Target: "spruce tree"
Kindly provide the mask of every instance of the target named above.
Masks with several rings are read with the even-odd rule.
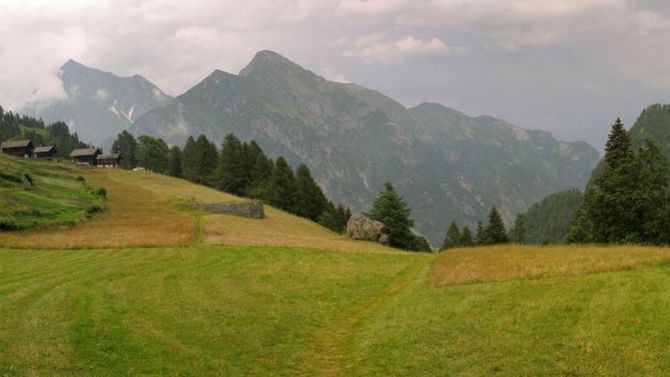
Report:
[[[297,215],[316,221],[326,208],[327,204],[327,200],[320,187],[314,180],[308,167],[304,164],[300,164],[296,171],[296,180],[298,200]]]
[[[121,155],[121,167],[127,169],[131,169],[136,167],[136,159],[135,154],[137,146],[137,142],[133,135],[128,132],[124,130],[117,137],[112,146],[111,150],[113,153],[117,153]]]
[[[188,180],[195,182],[195,177],[197,173],[196,165],[195,160],[196,150],[195,139],[191,136],[189,136],[186,141],[184,146],[182,150],[181,159],[182,166],[181,168],[182,176]]]
[[[514,226],[510,230],[509,238],[511,242],[518,244],[526,244],[526,232],[525,217],[521,215],[518,215],[515,220]]]
[[[453,248],[461,246],[461,234],[459,229],[455,222],[451,222],[450,226],[449,226],[442,244],[442,249],[446,249]]]
[[[276,161],[272,176],[270,178],[266,195],[266,199],[268,203],[281,209],[294,214],[297,212],[298,203],[297,186],[294,174],[284,158],[280,156]]]
[[[481,245],[485,244],[485,238],[484,229],[483,225],[481,221],[477,221],[477,225],[475,237],[475,244],[477,245]]]
[[[473,246],[474,243],[472,235],[470,228],[466,225],[464,225],[461,231],[460,242],[461,246],[465,247],[469,247]]]
[[[240,196],[245,194],[247,187],[249,183],[248,176],[250,169],[245,166],[246,159],[244,155],[242,143],[232,134],[227,134],[224,139],[217,168],[216,177],[218,189],[227,192]]]
[[[372,210],[369,215],[373,219],[381,222],[387,226],[390,232],[390,245],[393,247],[410,250],[414,240],[414,235],[411,230],[414,221],[410,218],[410,210],[404,201],[395,191],[393,187],[390,183],[386,183],[385,188],[374,201]]]
[[[617,118],[611,129],[605,148],[605,160],[607,165],[610,169],[614,169],[618,167],[619,162],[629,156],[631,152],[632,141],[630,136],[624,127],[619,117]]]
[[[249,156],[251,166],[250,171],[250,181],[245,193],[249,197],[262,199],[265,195],[269,180],[272,174],[274,168],[274,164],[272,160],[268,158],[260,147],[255,141],[251,141],[248,146]]]
[[[182,177],[182,152],[178,146],[173,146],[170,150],[169,154],[168,173],[170,176],[177,177]]]
[[[182,172],[185,178],[193,182],[210,186],[214,186],[214,175],[218,161],[218,152],[216,146],[208,140],[206,136],[200,135],[196,141],[190,136],[182,152]]]
[[[502,218],[498,210],[493,206],[489,215],[489,222],[487,226],[484,230],[484,244],[490,245],[507,243],[509,241]]]

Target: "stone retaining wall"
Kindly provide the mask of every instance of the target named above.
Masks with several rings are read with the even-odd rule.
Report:
[[[250,218],[260,219],[265,217],[263,203],[259,202],[250,202],[246,203],[210,203],[206,204],[202,203],[187,204],[191,208],[202,210],[215,213],[221,213]]]

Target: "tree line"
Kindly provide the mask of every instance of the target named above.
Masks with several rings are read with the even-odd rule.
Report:
[[[336,232],[343,232],[351,213],[350,209],[342,205],[336,205],[327,198],[305,164],[300,164],[294,171],[282,155],[275,160],[268,157],[255,141],[242,142],[233,134],[226,135],[220,149],[203,134],[196,139],[190,136],[183,147],[174,146],[170,148],[164,140],[146,135],[136,137],[124,130],[118,136],[112,146],[112,152],[122,154],[121,167],[128,169],[142,167],[152,171],[184,179],[236,195],[259,200],[288,212],[314,221]]]
[[[36,119],[29,116],[21,116],[10,111],[6,112],[0,106],[0,141],[14,140],[19,139],[30,139],[35,146],[46,145],[51,145],[55,146],[58,152],[58,156],[62,158],[67,158],[74,149],[88,147],[88,145],[80,140],[76,133],[71,134],[67,125],[62,122],[58,122],[47,125],[40,119]]]
[[[454,248],[480,246],[486,246],[510,243],[522,244],[526,242],[526,228],[524,216],[518,216],[512,228],[507,231],[501,215],[497,208],[493,207],[490,212],[488,218],[488,222],[485,226],[480,220],[477,224],[474,235],[468,225],[464,225],[460,230],[455,222],[451,222],[446,232],[441,249],[444,250]]]

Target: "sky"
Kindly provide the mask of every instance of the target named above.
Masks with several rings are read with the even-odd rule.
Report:
[[[653,103],[670,103],[670,2],[659,0],[203,0],[58,0],[0,0],[0,103],[4,108],[17,109],[29,102],[62,98],[65,94],[56,73],[69,57],[89,66],[127,76],[140,73],[170,95],[179,95],[218,68],[236,74],[259,50],[270,49],[331,80],[356,83],[385,93],[408,107],[424,102],[436,102],[471,115],[491,115],[525,128],[549,130],[561,140],[585,140],[601,150],[612,122],[620,116],[629,128],[643,108]]]

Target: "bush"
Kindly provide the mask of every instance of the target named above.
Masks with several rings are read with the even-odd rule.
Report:
[[[103,210],[103,206],[99,204],[92,204],[85,209],[85,215],[88,217],[95,213],[102,212]]]
[[[93,194],[102,198],[107,198],[107,191],[105,187],[97,187],[93,192]]]
[[[0,231],[9,231],[18,230],[19,226],[16,221],[13,217],[0,217]]]
[[[85,182],[85,178],[82,176],[79,176],[76,178],[78,181]]]

